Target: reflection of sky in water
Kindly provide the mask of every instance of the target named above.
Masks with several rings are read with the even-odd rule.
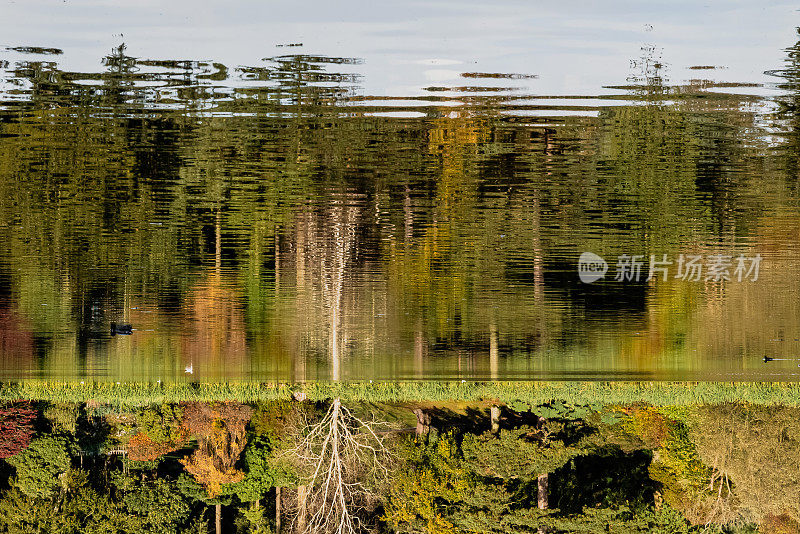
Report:
[[[465,71],[538,73],[537,80],[504,80],[510,86],[520,86],[542,94],[601,94],[600,86],[622,84],[631,73],[630,59],[642,57],[642,45],[656,45],[655,57],[666,63],[671,84],[699,78],[720,81],[771,82],[762,72],[769,65],[781,66],[784,48],[795,42],[795,28],[800,22],[794,2],[666,2],[633,4],[626,2],[470,2],[347,2],[340,6],[322,2],[313,3],[236,1],[207,4],[180,0],[168,3],[149,1],[129,5],[71,0],[67,2],[5,2],[0,23],[1,46],[51,46],[65,49],[64,56],[50,56],[63,69],[94,71],[110,49],[125,40],[130,56],[153,58],[214,59],[229,66],[257,64],[259,58],[285,53],[298,53],[365,58],[365,65],[341,66],[364,75],[362,82],[366,94],[417,95],[432,82],[464,85],[458,74]],[[726,69],[688,70],[692,65],[722,66]],[[276,48],[275,44],[300,43],[305,46]],[[499,80],[478,80],[496,85]]]

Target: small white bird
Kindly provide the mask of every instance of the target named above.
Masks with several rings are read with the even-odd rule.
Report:
[[[192,374],[193,374],[193,364],[191,363],[185,367],[185,373]]]

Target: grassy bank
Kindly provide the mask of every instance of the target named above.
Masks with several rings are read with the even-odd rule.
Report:
[[[8,401],[20,399],[55,402],[81,402],[92,401],[123,406],[133,406],[169,402],[194,401],[225,401],[252,402],[292,398],[294,392],[303,391],[309,400],[322,400],[339,397],[348,402],[414,402],[479,401],[494,400],[501,403],[525,403],[536,405],[558,399],[574,404],[591,405],[625,404],[644,401],[655,405],[685,405],[730,402],[800,406],[800,383],[760,382],[511,382],[367,382],[284,384],[250,383],[147,383],[71,382],[30,380],[0,384],[0,400]]]

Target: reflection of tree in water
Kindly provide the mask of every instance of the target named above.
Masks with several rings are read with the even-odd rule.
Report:
[[[238,376],[242,372],[246,351],[246,335],[242,303],[236,283],[226,274],[214,269],[203,274],[198,282],[189,292],[185,312],[186,322],[182,347],[184,363],[193,369],[197,362],[201,362],[210,369],[222,371],[225,375]]]
[[[113,50],[111,54],[103,59],[103,63],[107,68],[107,72],[102,76],[103,84],[101,92],[102,94],[101,100],[106,104],[112,106],[120,106],[126,102],[134,85],[133,75],[138,71],[136,64],[136,58],[129,56],[125,54],[126,45],[123,43]]]
[[[236,111],[238,103],[226,103],[230,95],[220,86],[230,76],[225,65],[200,62],[143,60],[129,56],[124,43],[103,59],[104,72],[82,73],[60,71],[55,63],[20,62],[10,74],[24,87],[28,83],[27,98],[18,102],[18,108],[30,110],[30,117],[18,119],[20,150],[6,152],[10,166],[30,165],[22,170],[35,213],[54,213],[57,228],[44,232],[40,248],[56,247],[54,271],[67,271],[60,277],[72,297],[70,322],[76,326],[78,359],[85,363],[101,340],[110,319],[128,321],[132,300],[156,295],[159,308],[176,315],[185,303],[192,318],[188,331],[193,333],[183,346],[189,359],[197,353],[221,355],[232,349],[236,354],[244,349],[244,335],[236,277],[220,271],[220,234],[220,210],[226,211],[225,220],[252,225],[252,219],[239,222],[228,206],[252,216],[256,198],[230,198],[237,184],[228,176],[245,161],[242,157],[263,135],[263,129],[240,131],[219,120],[191,143],[180,144],[196,131],[197,123],[181,115],[206,100],[226,111]],[[242,68],[230,75],[248,79],[255,72],[266,82],[260,86],[235,89],[252,109],[281,108],[283,96],[309,107],[331,103],[348,91],[339,85],[352,83],[355,76],[325,72],[329,65],[358,63],[351,59],[302,56],[272,58],[269,65],[252,69]],[[213,254],[215,266],[192,288],[187,287],[186,266],[205,262]],[[144,265],[130,265],[128,251],[139,249],[159,283],[158,291],[138,275]],[[56,181],[49,174],[34,170],[41,159],[70,166]],[[54,327],[50,313],[46,330],[65,329],[64,321]],[[299,129],[302,125],[301,111],[288,109],[289,120],[295,112]],[[146,112],[142,104],[160,109],[157,118]],[[62,121],[65,111],[76,116],[66,127]],[[186,172],[187,161],[207,168]],[[62,196],[75,200],[67,205],[52,201]],[[41,150],[41,158],[31,158],[29,150]],[[164,232],[168,219],[178,223]],[[223,142],[216,138],[215,131],[223,131]],[[247,156],[258,161],[260,152]],[[163,256],[164,245],[172,254]],[[34,328],[43,329],[42,320]]]
[[[35,342],[30,323],[16,311],[12,309],[0,308],[0,368],[4,373],[13,374],[25,373],[35,370]]]
[[[286,100],[287,104],[296,105],[298,114],[303,106],[314,106],[330,104],[352,92],[349,87],[358,82],[360,77],[356,74],[329,72],[325,70],[325,65],[356,65],[362,62],[357,59],[302,55],[301,54],[264,58],[275,66],[268,69],[266,78],[277,81],[279,89],[279,95]]]
[[[349,339],[348,326],[352,323],[354,278],[358,270],[359,243],[358,239],[359,227],[363,225],[364,207],[358,199],[345,195],[333,194],[329,205],[318,209],[306,209],[299,214],[296,221],[294,263],[299,304],[298,313],[308,316],[310,309],[316,310],[306,332],[311,348],[325,353],[330,362],[332,380],[341,379],[341,362]],[[323,335],[326,339],[325,350],[320,344],[323,340]]]
[[[355,73],[336,72],[335,65],[360,65],[360,59],[296,54],[264,58],[265,64],[240,66],[232,69],[218,62],[143,59],[128,55],[126,43],[122,43],[101,60],[105,70],[100,72],[72,72],[59,69],[56,61],[19,61],[6,69],[10,75],[5,82],[22,88],[25,98],[16,100],[16,105],[29,108],[76,106],[83,107],[90,113],[104,114],[110,111],[118,116],[146,115],[154,111],[162,113],[199,110],[236,113],[245,105],[251,109],[261,105],[286,113],[314,113],[314,107],[334,104],[351,95],[361,76]]]
[[[777,117],[785,126],[784,134],[787,140],[784,150],[785,155],[787,178],[793,190],[797,191],[800,174],[800,40],[792,46],[786,49],[785,65],[783,69],[772,70],[767,72],[783,79],[776,85],[786,93],[777,99],[780,108],[777,113]],[[800,35],[800,27],[796,30]]]
[[[664,75],[665,69],[665,65],[662,60],[662,54],[663,50],[653,44],[648,44],[641,47],[642,57],[630,61],[630,65],[632,72],[628,77],[628,81],[642,85],[648,88],[648,93],[655,93],[663,91],[667,79]]]
[[[433,354],[448,354],[459,372],[500,376],[519,360],[503,354],[537,354],[557,342],[572,348],[589,328],[629,338],[629,309],[619,309],[628,288],[590,300],[574,288],[573,252],[601,247],[607,251],[672,252],[688,239],[717,242],[746,232],[755,212],[772,198],[774,179],[748,180],[769,171],[753,155],[760,138],[751,113],[741,111],[742,96],[691,95],[673,87],[666,102],[663,68],[655,50],[646,50],[632,92],[655,96],[644,105],[601,107],[599,117],[549,121],[514,116],[507,100],[473,100],[462,109],[427,104],[424,120],[367,117],[368,100],[346,101],[358,78],[344,71],[357,61],[299,55],[273,57],[256,66],[233,68],[207,62],[137,59],[122,47],[108,56],[100,73],[53,72],[52,77],[21,63],[16,71],[25,96],[5,110],[0,155],[0,202],[18,224],[9,236],[23,315],[55,347],[73,361],[77,351],[89,363],[109,339],[95,338],[104,322],[143,318],[129,309],[146,304],[162,313],[159,327],[176,318],[177,328],[151,335],[155,346],[207,354],[248,350],[258,368],[286,369],[298,353],[331,362],[333,376],[345,375],[341,355],[368,352],[373,346],[414,356],[414,367],[402,371],[423,375]],[[644,368],[656,353],[670,346],[677,308],[660,296],[669,294],[642,286],[637,293],[637,314],[657,306],[649,326],[660,338],[646,349],[632,348]],[[356,186],[334,195],[343,178]],[[183,328],[198,334],[182,344]],[[298,368],[297,378],[314,374]],[[393,373],[397,362],[384,358]],[[76,352],[73,332],[80,329]]]

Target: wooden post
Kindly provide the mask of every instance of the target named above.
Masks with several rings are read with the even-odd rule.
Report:
[[[216,516],[215,520],[216,534],[221,534],[222,528],[222,517],[221,506],[220,504],[216,504],[215,508]]]
[[[546,473],[538,475],[537,502],[537,507],[541,510],[545,510],[549,508],[548,489],[549,474]],[[548,528],[540,526],[537,530],[537,534],[547,534]]]
[[[281,487],[276,487],[275,490],[276,495],[275,506],[275,515],[276,531],[275,529],[276,534],[280,534],[281,530]]]
[[[500,427],[500,407],[494,404],[490,409],[491,431],[495,435],[499,433]]]
[[[413,410],[413,412],[416,416],[417,420],[416,430],[416,434],[419,435],[428,434],[430,430],[431,420],[430,414],[426,413],[422,409],[418,408]]]
[[[537,503],[539,509],[544,510],[548,509],[549,502],[548,501],[548,483],[549,475],[546,473],[538,475]]]

